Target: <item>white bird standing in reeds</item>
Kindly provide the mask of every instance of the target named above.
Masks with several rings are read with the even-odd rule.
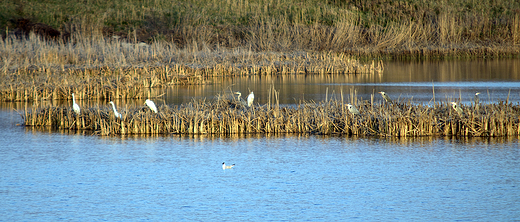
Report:
[[[456,102],[451,102],[453,108],[458,114],[458,115],[462,116],[463,115],[463,111],[462,110],[458,105]]]
[[[474,98],[474,102],[477,107],[479,103],[479,96],[477,96],[481,93],[480,92],[476,92]]]
[[[385,92],[382,91],[377,93],[380,93],[384,100],[388,103],[392,103],[392,100],[390,98]]]
[[[225,171],[225,169],[232,169],[235,165],[236,164],[229,165],[225,165],[225,162],[222,163],[222,167]]]
[[[147,105],[152,111],[156,113],[158,112],[156,106],[154,102],[148,99],[145,101],[145,105]]]
[[[79,105],[75,102],[75,97],[74,93],[72,93],[73,103],[73,108],[74,112],[78,115],[80,115],[80,109]]]
[[[241,92],[238,92],[238,91],[233,94],[235,94],[239,95],[237,96],[237,100],[239,100],[240,102],[241,98]]]
[[[244,106],[246,106],[247,105],[245,101],[243,99],[242,101],[241,94],[240,92],[235,92],[235,94],[239,95],[237,97],[238,103]]]
[[[114,115],[116,118],[120,118],[121,120],[122,116],[121,114],[117,112],[115,105],[113,102],[113,101],[108,102],[111,104],[113,109]]]
[[[359,110],[350,104],[347,104],[347,105],[349,112],[355,115],[358,114],[360,114]]]
[[[248,95],[247,99],[247,103],[248,107],[251,107],[253,103],[254,99],[254,93],[252,92]]]

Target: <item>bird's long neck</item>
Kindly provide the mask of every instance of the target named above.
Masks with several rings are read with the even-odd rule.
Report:
[[[117,113],[117,111],[114,103],[111,103],[111,104],[113,108],[114,113]]]

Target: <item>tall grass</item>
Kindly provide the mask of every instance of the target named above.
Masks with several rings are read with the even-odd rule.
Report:
[[[215,76],[273,75],[302,74],[377,74],[382,72],[383,66],[381,62],[373,62],[369,64],[362,64],[351,57],[341,53],[295,51],[287,52],[256,52],[246,48],[223,48],[211,49],[205,46],[188,48],[179,48],[167,42],[155,42],[151,44],[133,44],[115,39],[73,37],[74,42],[61,42],[47,41],[32,34],[28,40],[9,38],[0,41],[1,76],[0,89],[0,101],[27,101],[45,99],[65,99],[73,92],[81,98],[99,99],[106,100],[143,98],[143,89],[181,84],[205,84],[207,78]]]
[[[34,107],[23,112],[22,116],[25,126],[49,126],[55,129],[78,130],[87,130],[100,135],[163,134],[215,134],[219,135],[242,134],[264,134],[301,133],[325,135],[340,134],[344,135],[398,137],[441,136],[485,137],[508,136],[520,136],[520,106],[505,102],[500,102],[493,104],[480,104],[478,109],[474,106],[462,106],[464,114],[462,116],[456,113],[448,103],[439,103],[434,107],[407,103],[387,105],[360,100],[354,95],[347,101],[343,97],[322,102],[301,102],[295,107],[282,107],[278,104],[276,90],[271,90],[269,104],[262,105],[256,104],[251,108],[245,107],[231,95],[225,95],[213,102],[202,100],[176,106],[161,105],[157,114],[152,112],[146,107],[132,107],[120,110],[123,119],[116,119],[109,106],[85,108],[80,115],[74,114],[70,107]],[[360,115],[352,115],[345,106],[347,102],[354,104],[360,111]]]
[[[242,47],[249,48],[253,51],[285,51],[304,50],[341,52],[358,55],[431,56],[483,56],[509,54],[518,54],[520,39],[519,28],[520,2],[510,0],[488,1],[440,1],[417,0],[407,1],[391,0],[362,1],[274,0],[244,0],[224,1],[208,0],[168,1],[164,0],[152,1],[59,1],[50,2],[9,0],[0,2],[0,27],[7,31],[18,31],[16,19],[28,18],[34,22],[47,24],[63,33],[78,34],[85,36],[120,36],[132,42],[144,41],[148,43],[156,41],[165,41],[178,47]]]

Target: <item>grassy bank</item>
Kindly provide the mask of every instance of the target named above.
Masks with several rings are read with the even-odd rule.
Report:
[[[75,131],[86,130],[99,135],[166,134],[212,134],[219,135],[242,134],[265,134],[298,133],[327,135],[336,134],[367,136],[409,137],[428,136],[456,136],[473,137],[520,136],[520,107],[507,102],[462,106],[463,113],[459,114],[447,103],[437,103],[430,106],[418,105],[410,103],[404,104],[383,105],[379,103],[357,100],[355,96],[348,99],[332,100],[318,103],[310,102],[302,102],[295,107],[281,107],[276,103],[277,92],[271,89],[269,104],[261,105],[257,104],[250,108],[244,106],[232,95],[223,95],[216,102],[196,101],[178,106],[160,106],[157,113],[153,113],[145,105],[118,110],[122,115],[121,119],[115,117],[110,106],[83,108],[79,116],[69,107],[35,107],[21,113],[25,126],[49,126],[55,129],[65,129]],[[354,104],[359,110],[361,114],[354,115],[348,111],[346,103]]]
[[[262,51],[296,51],[300,50],[336,52],[359,56],[424,57],[510,56],[520,54],[520,2],[512,0],[484,1],[379,0],[374,1],[264,0],[230,0],[226,1],[204,0],[173,1],[161,0],[145,2],[136,0],[124,1],[120,0],[108,1],[65,1],[8,0],[0,2],[0,26],[5,33],[21,35],[32,30],[50,38],[62,36],[69,37],[74,35],[104,37],[118,36],[131,42],[150,42],[163,41],[181,48],[200,47],[205,46],[210,48],[221,47],[233,48],[240,47],[248,48],[255,52]]]

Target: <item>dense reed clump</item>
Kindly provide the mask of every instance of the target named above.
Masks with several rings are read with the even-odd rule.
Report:
[[[27,101],[43,99],[64,99],[73,91],[81,98],[108,100],[121,99],[136,99],[143,98],[143,89],[183,84],[206,84],[209,77],[220,76],[270,75],[305,74],[309,73],[326,74],[377,74],[383,71],[383,63],[374,61],[370,64],[362,64],[353,58],[341,53],[311,52],[297,51],[283,53],[279,52],[255,52],[249,49],[238,48],[232,49],[187,48],[181,49],[172,44],[157,42],[153,44],[136,44],[100,38],[93,40],[78,38],[76,42],[60,42],[46,41],[33,35],[27,41],[14,38],[0,39],[0,58],[3,62],[0,74],[0,101]]]
[[[121,119],[116,118],[108,105],[103,107],[95,107],[84,109],[80,115],[76,115],[70,107],[57,107],[33,108],[24,112],[22,118],[26,126],[50,126],[55,129],[88,130],[100,135],[159,134],[215,134],[219,135],[240,134],[259,134],[301,133],[329,135],[336,134],[367,136],[409,137],[428,136],[460,136],[473,137],[520,136],[520,106],[502,102],[494,104],[482,104],[477,108],[473,106],[462,106],[463,114],[461,115],[454,111],[449,103],[441,103],[433,106],[408,104],[394,104],[390,105],[372,104],[367,101],[352,100],[351,103],[359,108],[360,114],[354,115],[350,113],[343,101],[335,100],[324,102],[303,102],[295,106],[282,107],[278,105],[269,104],[261,106],[246,107],[235,98],[223,96],[213,102],[202,100],[176,106],[161,105],[158,113],[153,113],[146,107],[136,107],[118,111],[123,114]]]

